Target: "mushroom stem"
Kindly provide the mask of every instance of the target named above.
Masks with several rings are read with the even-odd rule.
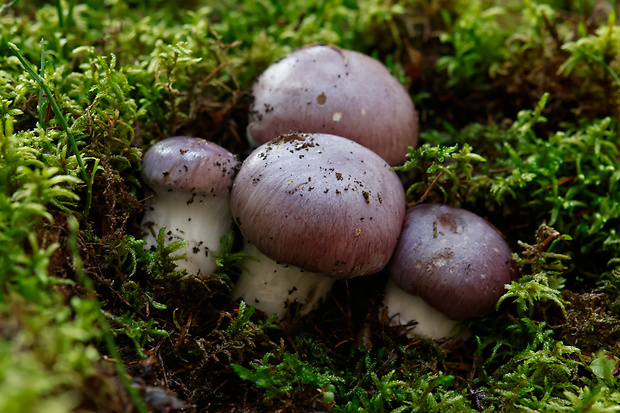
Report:
[[[407,336],[411,338],[416,335],[425,336],[435,340],[447,338],[450,339],[457,339],[466,338],[469,333],[462,329],[458,321],[451,319],[425,302],[421,297],[409,294],[404,291],[400,288],[390,279],[385,287],[384,306],[388,308],[388,314],[390,318],[390,325],[404,325],[412,321],[418,322],[413,329],[407,332]]]
[[[244,252],[252,258],[245,261],[244,269],[235,287],[233,294],[234,301],[241,298],[248,304],[253,306],[270,315],[276,313],[279,320],[284,318],[288,305],[296,301],[302,305],[301,314],[305,315],[317,307],[320,301],[328,294],[335,280],[322,274],[305,271],[296,266],[278,263],[261,252],[250,242],[246,242]],[[286,297],[284,302],[282,297]]]
[[[166,227],[165,245],[177,240],[185,240],[189,245],[177,251],[178,254],[186,254],[187,260],[179,262],[178,267],[186,270],[190,274],[197,274],[210,275],[216,268],[215,258],[212,252],[221,252],[220,240],[230,228],[232,221],[228,198],[214,196],[210,194],[204,195],[181,194],[174,192],[157,194],[144,215],[142,224],[146,231],[144,239],[146,243],[145,248],[149,249],[157,244],[157,234],[160,227]]]

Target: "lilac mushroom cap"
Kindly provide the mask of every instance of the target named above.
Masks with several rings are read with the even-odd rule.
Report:
[[[378,272],[387,264],[395,248],[404,215],[405,203],[404,192],[401,182],[385,161],[371,151],[345,138],[324,134],[289,134],[280,137],[258,148],[244,162],[234,183],[231,195],[231,208],[233,216],[244,236],[265,254],[279,261],[297,266],[306,270],[330,275],[336,278],[345,278]]]
[[[158,194],[180,191],[185,193],[218,196],[222,195],[229,196],[234,177],[235,169],[238,163],[236,156],[217,144],[199,138],[184,136],[177,136],[162,140],[147,150],[143,157],[142,175],[143,181]]]
[[[376,273],[387,265],[397,243],[405,210],[405,197],[401,182],[385,161],[372,151],[346,138],[323,134],[288,134],[271,141],[256,149],[242,164],[231,193],[231,208],[234,219],[246,239],[264,255],[284,265],[296,266],[304,271],[340,279]],[[255,277],[257,286],[243,287],[244,291],[260,296],[258,290],[268,283],[286,283],[284,279],[263,281],[260,274],[242,274],[242,285]],[[283,291],[300,288],[297,284],[287,286]],[[288,298],[279,297],[280,307]],[[252,305],[258,304],[245,298]],[[298,300],[303,301],[305,292]]]
[[[500,233],[480,216],[466,210],[439,204],[422,204],[407,210],[400,238],[389,265],[390,281],[384,302],[391,314],[400,313],[401,321],[408,322],[414,320],[418,321],[418,326],[413,332],[440,338],[434,335],[449,335],[449,330],[425,325],[423,314],[415,313],[407,314],[409,304],[399,300],[414,296],[421,298],[429,308],[423,311],[436,310],[453,322],[492,312],[498,300],[505,291],[505,285],[511,283],[512,267],[511,250]],[[395,298],[395,288],[404,293],[400,299]]]
[[[282,134],[297,131],[308,133],[327,133],[346,137],[376,152],[392,166],[405,162],[409,146],[415,146],[418,138],[418,120],[414,105],[407,91],[382,63],[364,54],[331,46],[314,46],[299,49],[269,67],[258,79],[253,87],[254,102],[251,109],[248,137],[258,144],[262,144]]]
[[[216,144],[202,139],[184,136],[177,136],[160,141],[147,150],[143,158],[142,167],[142,178],[154,193],[153,197],[149,200],[143,220],[143,227],[146,231],[145,239],[149,248],[157,244],[157,233],[161,227],[166,227],[166,244],[182,238],[190,245],[178,252],[187,254],[187,261],[179,263],[179,267],[193,274],[200,273],[209,274],[215,269],[214,258],[211,253],[219,251],[219,240],[228,230],[232,224],[229,202],[231,188],[238,161],[233,154]]]

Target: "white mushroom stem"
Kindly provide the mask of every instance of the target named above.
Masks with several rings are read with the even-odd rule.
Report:
[[[244,252],[252,258],[245,261],[244,268],[233,292],[233,300],[241,298],[248,304],[255,307],[269,315],[276,314],[279,320],[285,316],[287,308],[290,303],[298,302],[302,305],[301,314],[305,315],[317,307],[320,301],[328,294],[335,280],[325,275],[305,271],[296,266],[281,264],[268,257],[258,250],[253,244],[246,242]]]
[[[147,249],[157,244],[157,235],[160,228],[166,227],[165,240],[166,245],[177,240],[185,240],[189,245],[177,251],[176,254],[186,254],[187,260],[177,260],[178,269],[186,269],[189,274],[211,275],[216,267],[214,252],[221,252],[220,239],[229,231],[232,221],[228,198],[209,195],[195,195],[171,191],[163,194],[157,194],[152,200],[143,218],[142,225],[146,232],[145,240]]]
[[[412,295],[407,293],[400,288],[390,279],[386,285],[383,303],[385,307],[387,307],[391,325],[404,325],[412,321],[416,321],[417,325],[407,333],[408,338],[412,338],[416,335],[425,336],[435,340],[444,339],[444,338],[453,339],[464,338],[469,334],[462,330],[458,321],[449,318],[425,302],[421,297]]]

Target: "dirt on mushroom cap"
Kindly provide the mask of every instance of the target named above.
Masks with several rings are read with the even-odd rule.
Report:
[[[278,261],[298,266],[308,271],[324,273],[340,278],[377,272],[386,265],[396,244],[404,212],[404,191],[398,178],[385,161],[371,151],[347,139],[331,135],[292,134],[280,137],[258,148],[244,162],[234,184],[231,196],[231,208],[235,219],[244,235],[265,254]]]
[[[202,139],[184,136],[178,136],[165,139],[152,146],[144,155],[142,175],[145,182],[156,192],[161,191],[176,190],[201,194],[211,194],[216,195],[228,192],[232,184],[238,162],[235,155],[216,144]]]

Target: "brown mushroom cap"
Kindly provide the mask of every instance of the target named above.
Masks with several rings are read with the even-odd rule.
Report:
[[[157,143],[147,150],[143,158],[142,176],[145,183],[157,193],[175,191],[194,193],[202,195],[211,194],[215,196],[223,195],[227,196],[233,181],[235,170],[238,161],[234,155],[217,144],[202,139],[185,136],[178,136],[165,139]]]
[[[282,136],[258,148],[244,161],[236,178],[231,194],[231,210],[235,221],[246,238],[268,257],[283,263],[297,266],[305,270],[330,275],[337,279],[378,272],[387,264],[397,242],[405,209],[405,197],[401,182],[385,161],[372,151],[346,138],[323,134],[291,134]]]
[[[405,161],[409,146],[415,146],[418,138],[418,121],[414,105],[407,91],[382,63],[362,53],[328,46],[315,46],[298,49],[268,68],[259,78],[253,88],[254,101],[250,115],[250,122],[247,135],[256,142],[262,144],[282,134],[291,132],[324,133],[343,136],[371,149],[382,157],[392,166]]]
[[[389,266],[390,275],[395,284],[407,293],[421,297],[427,303],[453,320],[461,320],[471,317],[485,314],[493,310],[497,301],[505,291],[505,285],[511,282],[512,261],[510,248],[499,232],[481,217],[469,211],[439,204],[423,204],[411,208],[407,211],[399,241]]]

